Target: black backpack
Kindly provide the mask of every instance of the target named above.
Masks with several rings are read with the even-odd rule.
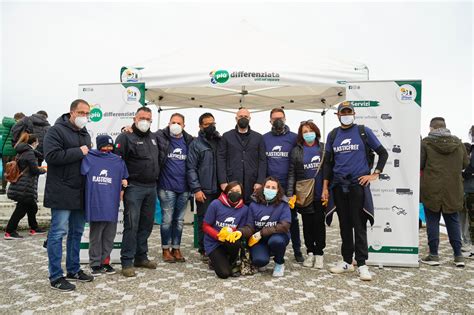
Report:
[[[363,141],[365,148],[367,160],[368,162],[369,170],[372,170],[373,166],[374,166],[375,154],[373,150],[369,147],[368,140],[366,132],[365,127],[364,125],[357,125],[360,136]],[[334,153],[332,147],[338,131],[340,127],[336,127],[329,133],[328,137],[328,141],[327,145],[331,148],[330,152],[330,156],[329,158],[332,165],[334,162]]]

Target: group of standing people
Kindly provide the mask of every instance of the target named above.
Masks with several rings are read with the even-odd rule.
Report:
[[[342,261],[329,270],[337,274],[358,270],[360,280],[371,280],[372,276],[365,263],[368,258],[367,223],[374,221],[372,200],[370,196],[370,182],[376,180],[384,167],[389,154],[369,127],[355,124],[355,111],[350,102],[342,102],[336,110],[340,126],[328,134],[326,143],[322,142],[319,127],[311,120],[301,121],[297,134],[289,130],[283,108],[275,108],[270,113],[271,130],[263,136],[250,128],[251,114],[245,107],[237,110],[235,128],[219,135],[213,114],[204,112],[199,118],[199,134],[195,139],[185,131],[185,117],[178,113],[172,115],[166,128],[151,133],[152,111],[144,106],[137,110],[132,125],[119,135],[115,142],[107,134],[96,137],[96,149],[92,149],[91,139],[86,127],[90,113],[89,103],[79,99],[71,104],[69,113],[62,115],[39,142],[37,135],[27,133],[18,141],[17,152],[28,152],[20,160],[20,169],[29,168],[32,179],[44,173],[36,151],[41,142],[48,168],[44,205],[51,209],[52,216],[47,245],[51,288],[68,292],[76,288],[70,281],[90,282],[98,275],[116,273],[109,260],[117,225],[119,201],[124,200],[124,227],[121,254],[122,275],[126,277],[136,276],[135,268],[157,269],[157,264],[148,258],[148,240],[153,228],[156,198],[160,199],[163,221],[161,226],[162,260],[168,263],[185,262],[180,247],[186,203],[193,194],[197,205],[199,253],[221,279],[238,275],[242,249],[248,249],[252,266],[263,270],[273,256],[274,263],[273,276],[284,276],[285,250],[291,239],[296,261],[309,268],[324,269],[324,251],[326,244],[325,218],[329,220],[332,213],[337,210],[342,242]],[[90,247],[89,252],[92,275],[81,270],[79,262],[80,242],[86,222],[90,222]],[[62,240],[67,234],[66,277],[61,267]],[[298,216],[302,216],[306,255],[302,255]],[[428,169],[429,163],[422,151],[422,168]],[[438,242],[429,231],[430,248]],[[379,156],[374,168],[373,151]],[[430,259],[435,260],[435,250],[434,246]],[[20,208],[30,207],[19,202]]]

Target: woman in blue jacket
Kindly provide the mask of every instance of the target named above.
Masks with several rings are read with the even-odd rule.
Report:
[[[218,277],[225,279],[231,276],[238,276],[238,272],[234,270],[238,256],[241,243],[240,240],[242,233],[238,229],[246,223],[248,207],[244,204],[243,197],[243,189],[240,183],[234,181],[229,183],[219,197],[210,204],[206,212],[203,223],[204,239],[204,249]]]
[[[248,242],[252,259],[252,264],[258,267],[265,267],[269,262],[270,256],[274,255],[275,266],[273,272],[273,277],[282,277],[284,274],[284,256],[290,237],[289,231],[291,222],[291,212],[282,188],[278,180],[273,177],[267,177],[264,184],[263,188],[257,190],[253,197],[253,201],[250,205],[246,226],[242,230],[244,237],[249,238]]]

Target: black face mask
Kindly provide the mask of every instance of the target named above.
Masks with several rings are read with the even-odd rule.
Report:
[[[205,128],[203,128],[203,131],[206,138],[212,138],[212,135],[213,137],[216,131],[216,129],[215,125],[211,125]]]
[[[285,123],[282,119],[276,119],[272,124],[272,128],[275,132],[280,133],[284,131]]]
[[[244,129],[246,129],[249,125],[249,119],[245,118],[240,118],[237,123],[239,127],[239,128]]]
[[[227,195],[228,199],[233,203],[237,203],[241,198],[241,193],[237,192],[229,192]]]

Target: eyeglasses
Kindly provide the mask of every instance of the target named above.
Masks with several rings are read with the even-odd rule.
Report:
[[[90,117],[90,112],[78,111],[75,112],[80,116],[83,116]]]
[[[301,121],[300,124],[301,125],[308,123],[313,123],[313,119],[308,119],[310,120]]]

